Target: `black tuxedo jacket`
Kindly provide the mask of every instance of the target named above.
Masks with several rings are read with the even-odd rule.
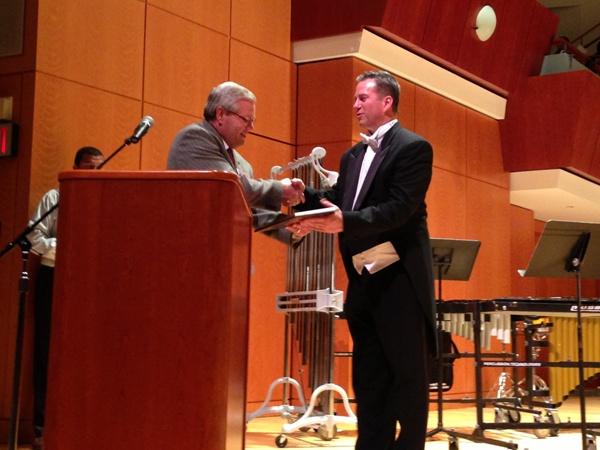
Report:
[[[361,141],[342,156],[338,181],[331,191],[323,192],[309,191],[307,206],[311,208],[319,207],[318,196],[326,197],[342,209],[344,220],[344,229],[339,238],[339,244],[346,271],[350,280],[359,276],[352,264],[353,255],[379,244],[390,241],[400,257],[400,261],[382,270],[398,270],[397,264],[401,264],[409,276],[429,327],[431,348],[435,347],[435,309],[431,252],[427,223],[425,196],[431,180],[433,154],[431,145],[423,138],[396,123],[385,135],[369,169],[356,204],[352,209],[359,174],[366,147]]]

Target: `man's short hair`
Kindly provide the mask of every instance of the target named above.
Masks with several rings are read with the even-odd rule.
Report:
[[[98,156],[103,157],[103,153],[98,149],[94,147],[90,146],[86,146],[79,149],[76,153],[74,160],[74,166],[78,168],[82,160],[86,156],[93,156],[91,157]]]
[[[364,72],[357,77],[356,82],[358,83],[368,79],[372,79],[375,80],[377,91],[382,95],[386,96],[388,95],[392,97],[393,101],[392,108],[394,113],[398,113],[400,91],[400,87],[396,79],[389,72],[381,70],[382,71],[368,71]]]
[[[212,89],[208,97],[206,105],[204,109],[204,118],[208,121],[214,120],[216,117],[216,111],[219,106],[228,111],[237,112],[237,102],[241,100],[246,100],[255,103],[256,99],[255,95],[248,89],[232,81],[228,81],[220,84]]]

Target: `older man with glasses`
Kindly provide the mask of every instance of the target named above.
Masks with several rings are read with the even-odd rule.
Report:
[[[254,178],[252,167],[236,150],[245,143],[247,135],[254,127],[256,97],[250,90],[232,81],[227,81],[213,88],[209,95],[204,111],[204,120],[187,126],[178,133],[171,147],[166,168],[176,170],[219,170],[237,173],[243,188],[246,200],[251,207],[265,210],[278,211],[282,205],[295,205],[303,201],[304,184],[300,179],[267,180]]]

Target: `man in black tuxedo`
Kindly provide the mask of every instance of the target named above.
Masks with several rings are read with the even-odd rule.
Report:
[[[324,192],[305,190],[306,202],[302,209],[338,205],[337,211],[329,216],[304,220],[289,227],[291,231],[301,236],[310,231],[339,233],[339,245],[349,281],[345,311],[353,341],[353,385],[357,403],[358,431],[356,450],[423,450],[425,443],[428,408],[428,386],[427,367],[428,353],[435,351],[435,310],[432,266],[425,199],[432,175],[432,147],[425,139],[403,128],[395,118],[398,108],[400,88],[395,78],[384,70],[362,73],[357,79],[353,108],[359,123],[369,134],[342,156],[338,182],[332,190]],[[395,429],[399,422],[401,429],[399,435]]]

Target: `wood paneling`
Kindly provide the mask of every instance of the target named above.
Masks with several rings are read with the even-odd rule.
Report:
[[[21,72],[32,71],[35,67],[37,42],[38,0],[25,0],[23,30],[23,46],[21,54],[7,57],[1,58],[2,64],[0,64],[0,74],[12,74]]]
[[[423,88],[417,87],[415,97],[415,132],[426,138],[432,144],[434,151],[434,166],[461,174],[466,174],[466,113],[464,107]]]
[[[427,195],[428,217],[429,230],[431,237],[438,238],[465,239],[466,234],[466,177],[440,168],[434,167],[432,181]],[[466,283],[457,281],[444,281],[442,286],[443,298],[449,299],[466,298]],[[439,297],[438,286],[436,281],[436,292]]]
[[[123,143],[124,139],[130,136],[140,119],[141,103],[135,100],[51,76],[39,73],[36,78],[36,89],[33,142],[32,149],[30,207],[32,211],[41,196],[49,189],[57,186],[57,175],[60,171],[72,168],[74,154],[80,146],[91,145],[97,147],[107,156]],[[131,144],[107,164],[106,169],[139,169],[139,147]]]
[[[380,23],[386,6],[387,0],[371,0],[367,8],[361,0],[331,0],[327,1],[317,0],[292,0],[292,41],[348,33],[360,30],[362,26]]]
[[[468,288],[468,298],[492,298],[510,295],[510,238],[511,234],[510,219],[509,191],[483,182],[467,178],[467,229],[466,238],[480,240],[482,243]]]
[[[166,167],[167,158],[170,148],[175,136],[182,128],[190,123],[199,121],[199,118],[191,115],[183,114],[151,104],[144,103],[144,115],[151,115],[155,121],[153,126],[141,142],[141,170],[164,170]]]
[[[505,169],[509,171],[517,171],[573,167],[592,176],[600,177],[600,167],[592,164],[600,152],[600,130],[597,119],[600,115],[600,105],[590,98],[600,98],[600,78],[589,71],[577,71],[528,78],[525,88],[519,91],[508,105],[507,118],[501,125],[502,139]]]
[[[487,182],[503,188],[509,189],[509,173],[504,171],[500,138],[499,122],[495,120],[474,111],[466,109],[466,159],[467,175],[472,178]]]
[[[200,116],[210,89],[228,78],[229,54],[229,44],[226,36],[154,7],[148,7],[144,87],[144,101],[195,116]]]
[[[352,135],[353,125],[355,120],[352,114],[352,97],[354,92],[353,67],[353,60],[349,58],[300,65],[298,71],[298,117],[300,118],[297,129],[297,140],[299,145],[308,144],[320,145],[325,142],[347,141]]]
[[[469,0],[457,0],[450,2],[443,0],[431,0],[426,23],[422,25],[429,31],[422,34],[420,45],[425,49],[448,61],[457,61],[460,49],[460,45],[462,38],[462,34],[454,31],[464,29],[467,19]],[[415,44],[419,45],[419,42],[415,41]]]
[[[539,72],[543,55],[550,49],[551,39],[559,22],[557,17],[534,0],[457,0],[450,2],[439,0],[402,0],[401,5],[395,0],[378,1],[368,8],[358,1],[334,0],[326,2],[299,0],[293,3],[292,36],[293,41],[337,35],[359,31],[366,25],[382,28],[392,36],[408,42],[413,50],[429,59],[435,59],[442,65],[477,83],[494,87],[501,92],[511,91],[528,76]],[[486,3],[494,6],[498,20],[498,32],[485,42],[478,41],[473,30],[477,10]]]
[[[134,98],[141,99],[142,92],[145,4],[135,0],[108,0],[85,5],[76,0],[67,0],[58,2],[51,0],[39,0],[39,17],[43,18],[38,24],[37,70]]]
[[[283,327],[284,315],[276,310],[276,295],[285,291],[286,283],[287,246],[276,240],[259,233],[252,233],[252,264],[251,283],[248,385],[248,402],[263,402],[271,381],[283,376],[283,342],[284,338]],[[237,150],[252,164],[255,178],[270,178],[271,166],[276,165],[284,166],[293,159],[294,151],[292,146],[251,134],[242,148]]]
[[[253,91],[257,98],[256,110],[257,120],[254,129],[254,133],[265,136],[288,143],[295,143],[296,105],[296,66],[292,63],[269,54],[241,42],[231,40],[231,62],[230,73],[231,79],[236,81]]]
[[[148,0],[148,4],[152,5],[170,12],[174,14],[224,34],[228,36],[230,29],[230,9],[231,0]]]
[[[259,2],[251,0],[232,0],[232,26],[231,37],[288,60],[291,59],[290,31],[291,27],[291,5],[289,0],[263,0]]]

